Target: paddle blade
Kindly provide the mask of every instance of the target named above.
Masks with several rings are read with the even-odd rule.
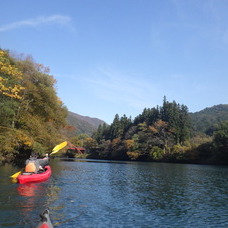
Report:
[[[16,173],[9,177],[13,178],[17,178],[21,173],[21,171],[20,171]]]
[[[65,147],[67,145],[67,141],[62,142],[61,144],[59,144],[53,148],[53,149],[50,155],[56,153],[61,149]]]

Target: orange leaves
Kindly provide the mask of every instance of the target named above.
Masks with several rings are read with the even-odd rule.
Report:
[[[69,131],[73,131],[77,129],[75,127],[70,125],[66,125],[64,128],[64,130]]]
[[[133,151],[135,152],[127,152],[128,157],[132,160],[133,160],[133,161],[138,159],[140,157],[140,153],[137,151]]]
[[[125,140],[124,142],[126,147],[128,150],[132,150],[134,146],[135,142],[136,141],[132,140],[128,139],[130,140]]]
[[[170,131],[167,129],[169,128],[168,123],[161,120],[156,121],[152,126],[149,126],[149,131],[150,129],[151,133],[156,134],[161,132],[162,131],[168,131],[166,132]]]
[[[153,126],[149,126],[149,130],[153,133],[158,133],[158,130]]]

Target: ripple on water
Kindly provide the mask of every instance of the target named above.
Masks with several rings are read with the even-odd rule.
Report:
[[[20,185],[1,180],[0,197],[1,208],[0,219],[0,226],[9,227],[35,227],[39,219],[39,214],[44,208],[48,207],[54,224],[64,228],[69,227],[228,227],[228,183],[227,179],[228,175],[228,167],[154,163],[132,163],[80,162],[54,161],[52,165],[53,171],[52,178],[47,182],[31,185]],[[13,173],[12,170],[8,173]]]

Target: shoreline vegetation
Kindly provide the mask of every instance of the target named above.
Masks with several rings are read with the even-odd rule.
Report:
[[[215,112],[214,117],[209,121],[204,117],[196,116],[193,118],[186,105],[170,102],[164,96],[163,105],[152,108],[146,108],[135,119],[129,118],[124,114],[121,118],[117,113],[112,124],[108,125],[104,123],[98,127],[97,131],[90,135],[83,134],[72,136],[72,132],[73,126],[69,126],[67,122],[67,115],[68,111],[56,93],[55,86],[56,81],[53,76],[49,74],[49,69],[41,64],[35,63],[31,57],[17,56],[12,56],[9,51],[0,49],[0,141],[1,145],[0,152],[0,163],[15,162],[19,160],[28,158],[32,152],[36,152],[40,156],[51,150],[56,144],[62,141],[67,141],[86,149],[86,154],[76,156],[75,152],[67,150],[63,155],[71,157],[79,156],[86,158],[112,160],[142,161],[170,162],[204,164],[228,164],[228,116],[226,112],[222,118],[218,117],[218,113],[222,113],[223,108],[227,110],[228,105],[217,105],[221,110]]]
[[[208,134],[195,130],[189,114],[187,106],[178,104],[174,101],[169,103],[164,96],[163,106],[149,109],[144,109],[143,113],[132,120],[124,116],[120,118],[117,114],[111,126],[104,125],[99,127],[97,132],[93,136],[96,140],[98,142],[99,148],[92,150],[89,158],[125,160],[166,162],[198,164],[217,164],[228,165],[228,121],[219,121],[219,123],[209,127]]]

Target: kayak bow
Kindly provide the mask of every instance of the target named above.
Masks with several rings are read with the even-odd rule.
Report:
[[[37,227],[38,228],[53,228],[53,226],[50,219],[49,214],[49,210],[46,209],[42,214],[40,214],[41,221],[40,222]]]

